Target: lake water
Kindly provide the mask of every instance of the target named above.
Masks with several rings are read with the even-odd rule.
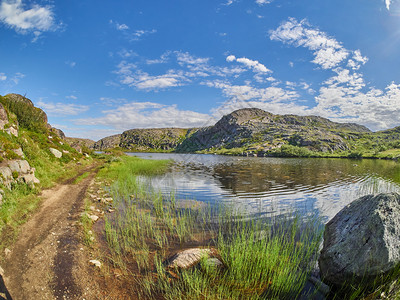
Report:
[[[239,157],[196,154],[138,153],[129,154],[148,159],[173,159],[174,163],[166,174],[149,179],[141,177],[141,180],[148,181],[156,188],[167,194],[174,192],[176,199],[202,201],[212,205],[227,204],[250,216],[276,216],[296,211],[303,215],[318,215],[325,222],[332,218],[339,210],[352,201],[361,196],[373,193],[396,191],[400,191],[400,164],[394,161],[382,160],[321,159],[317,158],[273,158]]]

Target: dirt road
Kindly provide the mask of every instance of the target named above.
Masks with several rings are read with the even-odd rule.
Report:
[[[13,300],[44,299],[99,299],[98,288],[93,278],[93,267],[88,264],[88,254],[80,241],[79,232],[79,224],[80,214],[83,210],[85,193],[96,173],[98,165],[94,164],[85,168],[81,173],[87,172],[91,174],[76,185],[73,179],[58,185],[51,189],[43,191],[41,208],[23,225],[17,241],[6,258],[6,264],[2,266],[5,272],[4,280],[7,288],[11,295]]]

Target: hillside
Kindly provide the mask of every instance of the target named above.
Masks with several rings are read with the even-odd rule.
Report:
[[[0,209],[2,213],[2,218],[0,218],[0,233],[8,220],[9,216],[18,210],[18,199],[15,199],[15,192],[21,189],[24,190],[24,194],[35,191],[39,187],[47,187],[51,185],[54,179],[64,173],[64,166],[82,158],[82,154],[77,151],[66,142],[64,133],[60,130],[52,127],[48,122],[47,116],[45,112],[39,108],[35,107],[31,100],[21,95],[15,94],[9,94],[4,96],[0,96]]]
[[[102,150],[119,147],[131,151],[161,151],[166,152],[175,150],[182,142],[186,137],[189,129],[169,128],[158,128],[156,129],[136,129],[128,130],[119,135],[115,135],[101,139],[95,143],[93,148],[96,150]]]
[[[360,125],[348,123],[336,123],[324,118],[315,116],[275,115],[257,108],[251,108],[247,109],[241,109],[224,116],[213,126],[199,129],[177,147],[177,152],[188,152],[224,148],[228,149],[237,148],[245,148],[245,150],[251,150],[261,154],[279,148],[283,145],[288,144],[295,146],[306,147],[311,151],[324,152],[331,152],[341,150],[349,150],[349,145],[347,138],[353,133],[356,135],[371,132],[365,127]]]
[[[119,148],[131,151],[147,151],[212,153],[236,155],[267,156],[303,156],[366,157],[391,158],[400,156],[400,127],[384,131],[372,132],[364,126],[352,123],[338,123],[316,116],[276,115],[256,108],[248,108],[235,111],[222,117],[215,125],[207,127],[187,129],[171,128],[145,129],[134,129],[126,131],[121,134],[105,138],[95,143],[94,149],[103,150],[113,148]]]

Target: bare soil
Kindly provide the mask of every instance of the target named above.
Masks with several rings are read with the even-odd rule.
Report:
[[[78,176],[47,190],[43,191],[41,195],[42,200],[41,206],[38,210],[21,229],[18,239],[5,259],[3,264],[5,285],[13,300],[42,299],[102,299],[97,282],[95,279],[97,270],[89,264],[90,254],[83,244],[80,234],[79,223],[80,215],[84,208],[84,200],[87,188],[91,184],[99,166],[95,163],[82,170]],[[85,172],[89,172],[89,176],[74,185],[74,179]]]

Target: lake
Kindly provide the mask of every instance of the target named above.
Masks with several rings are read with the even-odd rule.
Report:
[[[400,164],[390,160],[367,160],[304,158],[267,158],[224,156],[199,154],[144,153],[128,153],[132,155],[147,159],[172,159],[174,162],[165,175],[148,178],[143,177],[139,179],[151,184],[155,188],[166,194],[174,193],[176,198],[182,200],[197,200],[213,205],[227,204],[245,214],[251,216],[275,216],[282,215],[296,211],[303,215],[313,215],[321,217],[323,222],[327,222],[341,209],[352,201],[361,196],[373,193],[400,191]]]

